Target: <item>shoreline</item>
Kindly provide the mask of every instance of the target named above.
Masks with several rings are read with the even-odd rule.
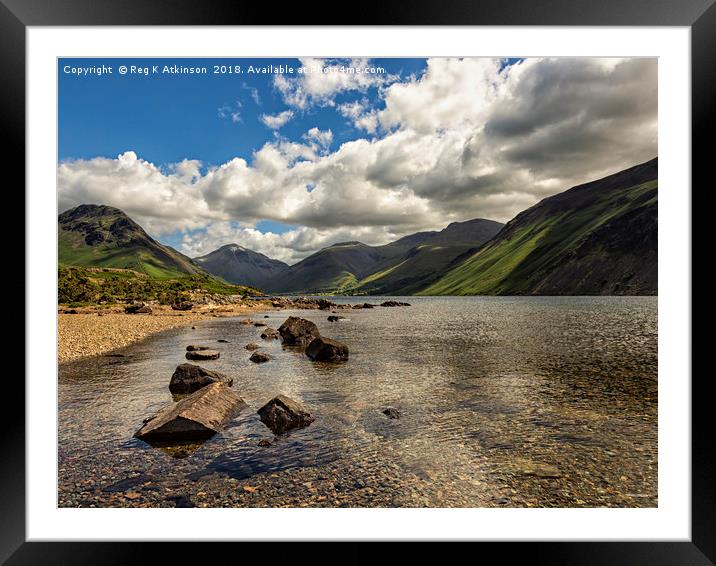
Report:
[[[77,313],[69,314],[67,309],[59,309],[58,314],[57,358],[59,363],[63,363],[103,354],[131,345],[159,332],[213,318],[238,316],[271,310],[271,306],[260,302],[255,305],[239,304],[202,306],[199,310],[185,311],[174,311],[168,306],[152,306],[152,314],[128,314],[120,307],[105,308],[91,307],[72,309]]]

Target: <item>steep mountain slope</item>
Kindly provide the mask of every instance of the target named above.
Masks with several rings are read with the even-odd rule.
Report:
[[[426,280],[432,280],[437,272],[446,268],[458,257],[482,244],[499,231],[503,224],[487,220],[477,219],[466,222],[452,224],[440,232],[422,232],[410,235],[383,246],[371,246],[358,242],[339,243],[321,250],[286,270],[265,285],[267,289],[278,292],[326,292],[368,294],[408,294],[425,286]]]
[[[412,294],[424,288],[448,269],[472,253],[481,245],[488,241],[499,232],[503,224],[491,220],[475,219],[469,221],[452,223],[443,230],[433,234],[417,245],[407,250],[405,254],[385,261],[375,267],[371,274],[359,281],[353,288],[353,292],[364,294],[389,295],[407,295]]]
[[[418,293],[429,295],[516,294],[561,295],[620,295],[657,293],[657,210],[658,162],[657,158],[599,180],[578,186],[544,200],[516,216],[491,241]]]
[[[262,288],[273,278],[287,269],[288,265],[281,261],[272,259],[262,254],[235,244],[227,244],[206,255],[194,258],[195,262],[206,270],[230,283],[246,285]]]
[[[282,272],[267,284],[266,289],[276,292],[326,292],[342,290],[352,287],[358,279],[368,272],[370,268],[385,259],[385,254],[375,248],[356,241],[335,244],[329,247],[322,249]]]
[[[142,228],[122,211],[113,207],[101,205],[81,205],[58,215],[58,257],[60,266],[80,266],[118,268],[130,269],[155,278],[169,278],[206,273],[189,258],[170,247],[159,243],[149,236]]]

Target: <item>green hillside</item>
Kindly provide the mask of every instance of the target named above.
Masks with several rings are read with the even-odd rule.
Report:
[[[112,207],[99,205],[82,205],[60,214],[58,221],[58,258],[60,266],[78,266],[129,269],[156,278],[175,278],[190,275],[206,274],[203,270],[193,263],[191,259],[171,248],[163,245],[151,238],[140,226],[120,210]]]
[[[481,294],[504,295],[538,294],[543,295],[657,294],[657,209],[658,165],[656,159],[606,178],[579,186],[544,200],[533,207],[521,213],[506,225],[495,238],[418,293],[422,295],[476,295]]]

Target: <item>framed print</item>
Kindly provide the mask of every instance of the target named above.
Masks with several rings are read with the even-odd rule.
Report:
[[[26,367],[24,387],[8,380],[8,399],[25,400],[25,419],[8,419],[3,474],[2,559],[9,563],[126,563],[139,555],[138,543],[159,540],[166,559],[200,560],[202,550],[173,542],[347,541],[357,562],[371,559],[373,541],[466,541],[541,564],[707,564],[715,562],[713,465],[704,386],[691,372],[691,188],[706,172],[705,134],[713,124],[716,7],[707,2],[556,3],[536,13],[530,3],[415,5],[406,11],[391,3],[361,13],[349,26],[287,12],[270,21],[255,8],[214,2],[198,10],[190,3],[3,2],[4,129],[12,138],[10,163],[22,163],[26,218]]]

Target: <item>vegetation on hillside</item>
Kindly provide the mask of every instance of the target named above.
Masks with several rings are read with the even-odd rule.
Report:
[[[129,270],[121,270],[105,268],[60,267],[58,271],[58,303],[73,306],[104,303],[108,304],[138,301],[156,301],[162,304],[172,304],[192,299],[192,295],[198,293],[251,296],[260,295],[260,291],[250,287],[227,284],[207,275],[198,275],[186,276],[175,279],[157,279]]]

